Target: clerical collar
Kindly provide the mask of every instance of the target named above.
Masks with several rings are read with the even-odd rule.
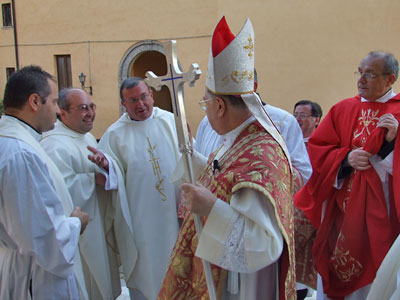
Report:
[[[6,114],[2,117],[7,118],[13,118],[17,120],[23,127],[29,131],[34,138],[38,141],[40,141],[41,137],[41,133],[39,132],[29,124],[23,120],[15,116],[10,115]]]
[[[396,96],[396,95],[391,88],[386,94],[379,98],[375,101],[373,102],[384,103]],[[362,97],[361,96],[361,101],[364,102],[369,102],[368,100]]]
[[[303,137],[303,142],[306,143],[309,141],[310,137],[311,136],[304,138]]]
[[[240,125],[226,134],[222,135],[220,140],[223,145],[221,149],[218,152],[216,157],[217,159],[223,155],[226,151],[228,149],[232,146],[236,138],[247,125],[255,121],[255,117],[254,116],[250,116],[249,118]]]

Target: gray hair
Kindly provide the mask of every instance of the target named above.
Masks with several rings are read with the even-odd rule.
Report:
[[[69,105],[69,100],[68,98],[70,93],[74,91],[75,91],[80,89],[72,88],[65,88],[61,90],[58,95],[58,104],[59,108],[66,109],[68,109]]]
[[[399,71],[399,67],[397,59],[390,53],[382,51],[372,51],[367,55],[371,57],[382,58],[384,59],[383,72],[385,74],[393,74],[395,75],[395,79],[397,80]]]
[[[144,80],[143,78],[137,77],[130,77],[126,79],[125,79],[121,85],[120,88],[120,99],[123,100],[122,92],[124,89],[128,89],[136,87],[140,82],[144,82],[146,85],[150,93],[150,88]]]

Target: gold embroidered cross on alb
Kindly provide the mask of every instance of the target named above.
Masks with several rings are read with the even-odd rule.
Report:
[[[149,146],[147,150],[148,150],[151,159],[148,161],[152,163],[152,164],[154,175],[156,176],[157,180],[155,187],[157,191],[161,194],[163,202],[167,200],[167,197],[165,193],[164,180],[160,166],[159,162],[159,158],[155,156],[154,151],[156,149],[157,145],[152,146],[149,137],[147,137],[148,143]]]

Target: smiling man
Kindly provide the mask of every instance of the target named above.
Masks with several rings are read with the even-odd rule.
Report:
[[[108,171],[97,168],[96,164],[87,159],[89,154],[98,153],[95,148],[97,144],[96,140],[90,132],[96,115],[96,106],[85,91],[78,89],[68,88],[60,91],[58,98],[58,104],[60,108],[59,120],[56,124],[54,129],[44,134],[41,141],[42,146],[58,168],[63,176],[74,203],[89,213],[90,220],[85,233],[80,239],[80,249],[87,290],[90,299],[108,300],[120,293],[118,286],[113,294],[112,290],[109,263],[103,226],[102,215],[98,201],[98,193],[105,189],[116,189],[116,184],[111,184],[108,176]],[[103,166],[108,169],[108,160],[105,160]],[[119,283],[119,276],[115,281]]]
[[[392,167],[399,164],[400,155],[398,130],[400,111],[400,96],[392,92],[392,87],[398,76],[399,69],[397,60],[391,54],[383,52],[370,52],[361,62],[357,71],[359,95],[342,101],[334,105],[308,141],[308,149],[313,169],[312,177],[303,189],[295,195],[295,204],[303,210],[318,229],[313,251],[314,260],[319,276],[317,299],[365,299],[377,270],[386,254],[399,233],[400,200],[399,181],[399,168]]]
[[[109,127],[101,139],[98,147],[112,157],[117,163],[120,171],[124,176],[126,184],[126,192],[129,209],[123,213],[130,214],[137,252],[130,251],[127,257],[122,259],[123,264],[128,260],[134,263],[137,253],[137,259],[133,269],[124,268],[127,285],[130,289],[131,298],[136,300],[147,299],[155,299],[162,282],[168,262],[170,254],[175,243],[178,232],[177,203],[179,196],[179,190],[169,181],[180,157],[173,114],[153,106],[154,102],[153,94],[142,78],[132,77],[125,80],[120,87],[121,104],[125,107],[126,111],[116,122]],[[126,247],[126,242],[122,239],[118,242],[118,247]],[[119,234],[118,229],[115,234]]]

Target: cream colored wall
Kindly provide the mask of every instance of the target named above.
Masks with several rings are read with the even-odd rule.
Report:
[[[264,101],[291,111],[295,102],[301,99],[308,99],[319,102],[326,113],[329,107],[339,100],[357,94],[356,79],[353,74],[362,58],[371,50],[380,49],[391,52],[400,59],[400,41],[396,38],[400,28],[399,14],[400,4],[399,0],[362,0],[344,1],[311,0],[307,1],[293,0],[243,1],[233,0],[203,1],[189,0],[171,1],[155,0],[146,2],[129,0],[105,1],[18,0],[16,10],[20,57],[20,65],[37,64],[56,75],[54,54],[71,54],[73,85],[79,88],[78,75],[83,71],[87,76],[87,85],[91,79],[93,90],[93,99],[98,105],[97,119],[93,133],[99,138],[104,131],[119,116],[118,77],[119,65],[124,54],[132,45],[141,40],[152,39],[158,40],[177,39],[178,55],[183,71],[187,71],[191,63],[197,62],[205,74],[212,30],[222,15],[226,15],[228,23],[236,36],[247,16],[251,19],[255,32],[255,57],[259,78],[259,91]],[[186,113],[194,131],[204,115],[197,103],[204,93],[205,76],[202,76],[194,88],[185,88]],[[5,68],[15,65],[14,47],[8,46],[13,43],[12,30],[0,28],[0,94],[2,95],[5,82]],[[397,83],[394,90],[399,91]]]

